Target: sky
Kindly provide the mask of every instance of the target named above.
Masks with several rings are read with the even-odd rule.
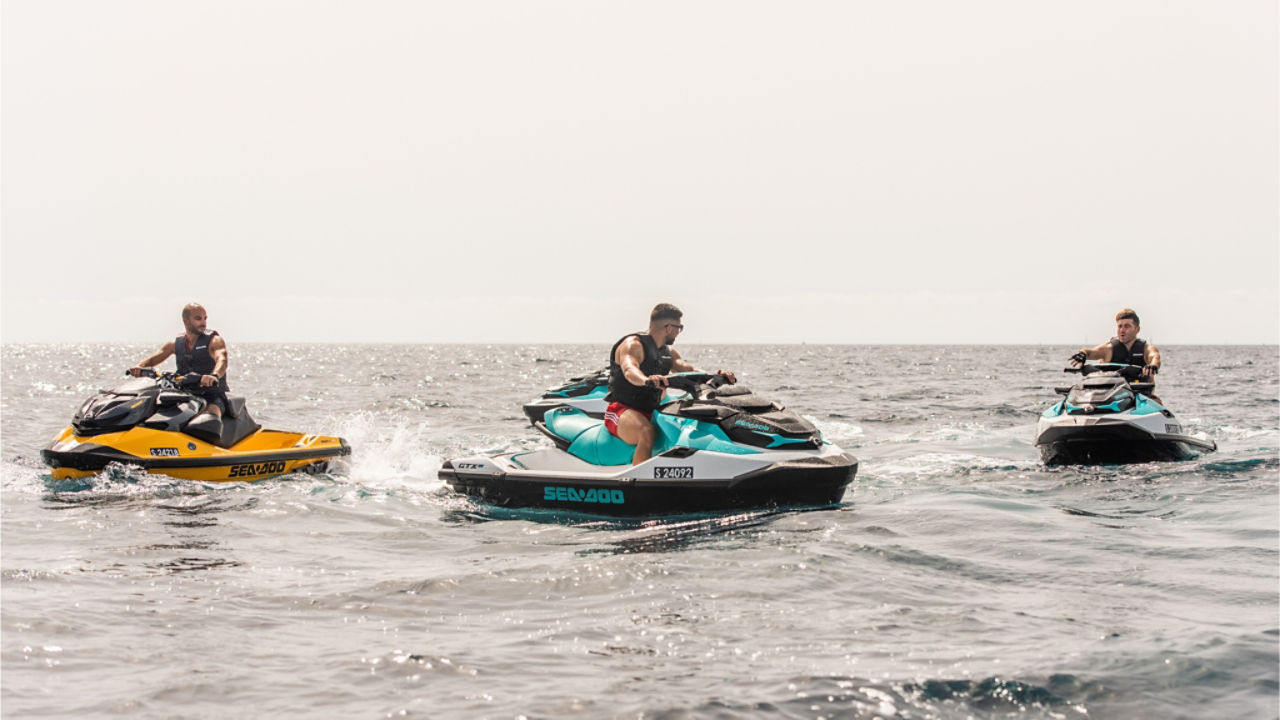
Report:
[[[1116,310],[1130,306],[1141,314],[1144,337],[1162,344],[1280,343],[1280,13],[1274,0],[804,2],[279,1],[223,2],[4,0],[0,19],[0,342],[162,342],[181,332],[180,308],[197,300],[229,342],[606,343],[643,326],[654,303],[671,301],[685,310],[683,343],[976,343],[1097,344],[1112,336]]]

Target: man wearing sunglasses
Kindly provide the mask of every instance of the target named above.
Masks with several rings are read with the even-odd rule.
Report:
[[[696,368],[682,358],[672,346],[683,329],[681,310],[670,303],[660,303],[652,309],[648,331],[627,334],[613,345],[609,358],[610,377],[607,409],[604,418],[608,431],[634,447],[633,465],[649,460],[658,432],[651,421],[652,412],[659,407],[667,384],[667,375],[672,372],[697,372]],[[737,382],[734,373],[719,371],[731,383]]]

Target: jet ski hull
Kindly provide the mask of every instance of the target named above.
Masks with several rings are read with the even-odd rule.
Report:
[[[555,450],[445,461],[438,476],[456,491],[487,503],[500,506],[562,509],[615,516],[640,516],[787,506],[829,506],[840,502],[857,472],[857,459],[832,447],[820,454],[770,463],[730,475],[735,463],[748,462],[740,458],[697,458],[698,453],[678,452],[653,458],[637,466],[592,466]]]
[[[253,481],[298,472],[327,472],[333,459],[351,454],[351,448],[343,438],[263,429],[259,429],[229,448],[223,448],[187,434],[136,427],[118,432],[79,437],[73,427],[69,427],[40,455],[55,479],[80,478],[100,473],[113,463],[136,467],[146,472],[180,479],[207,482]]]
[[[1202,453],[1215,451],[1217,445],[1194,437],[1179,435],[1153,435],[1138,427],[1121,421],[1083,426],[1063,426],[1048,428],[1040,434],[1037,444],[1042,462],[1046,465],[1079,465],[1122,464],[1164,461],[1179,461],[1191,459]]]

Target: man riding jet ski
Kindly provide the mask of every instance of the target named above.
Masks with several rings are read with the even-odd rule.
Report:
[[[1136,366],[1141,368],[1140,378],[1154,386],[1154,377],[1160,369],[1161,357],[1159,350],[1155,345],[1139,338],[1140,318],[1132,308],[1124,308],[1115,315],[1116,329],[1116,336],[1104,343],[1092,348],[1082,348],[1070,358],[1070,363],[1077,368],[1090,360]]]
[[[682,358],[672,346],[683,330],[682,311],[671,303],[659,303],[651,311],[648,331],[626,334],[614,344],[609,355],[609,392],[605,399],[608,403],[603,418],[608,431],[635,448],[631,464],[640,464],[651,456],[657,433],[651,419],[653,411],[662,405],[669,372],[699,372],[696,368]],[[733,373],[721,370],[720,375],[730,384],[737,382]]]
[[[1139,338],[1140,320],[1134,309],[1124,308],[1115,315],[1116,337],[1093,348],[1083,348],[1069,359],[1072,366],[1064,372],[1079,372],[1085,378],[1076,386],[1055,388],[1067,398],[1045,411],[1039,421],[1036,443],[1045,464],[1080,464],[1123,463],[1185,459],[1201,451],[1216,451],[1216,444],[1210,440],[1182,434],[1182,426],[1154,394],[1154,378],[1160,369],[1161,355],[1155,345]]]
[[[547,410],[565,404],[580,408],[593,417],[607,417],[610,431],[623,437],[629,442],[636,443],[644,433],[643,423],[636,417],[622,418],[630,409],[646,414],[681,395],[680,391],[664,391],[666,375],[670,372],[698,372],[672,346],[683,331],[682,311],[670,303],[660,303],[651,310],[648,330],[626,334],[614,344],[609,353],[608,366],[589,375],[572,378],[564,384],[549,389],[540,397],[522,406],[531,423],[539,422]],[[737,381],[732,372],[725,372],[729,383]]]
[[[110,462],[121,462],[175,478],[208,481],[253,480],[300,471],[325,472],[330,458],[350,454],[350,449],[342,438],[264,430],[248,415],[243,398],[227,395],[228,350],[219,332],[207,330],[208,313],[197,303],[189,303],[181,311],[184,332],[125,373],[139,379],[89,398],[81,407],[71,423],[41,455],[56,479],[86,476],[102,471]],[[153,367],[175,355],[177,373],[157,375]]]
[[[227,408],[227,384],[228,350],[224,340],[217,331],[207,331],[207,311],[199,303],[190,303],[183,308],[181,315],[184,327],[184,334],[167,343],[127,372],[134,377],[140,377],[146,369],[156,367],[171,355],[175,356],[176,373],[189,378],[188,391],[206,400],[203,412],[213,416],[202,420],[212,425],[222,417]]]
[[[1188,459],[1199,453],[1216,451],[1216,443],[1208,438],[1188,435],[1174,415],[1151,394],[1153,383],[1133,382],[1144,373],[1141,366],[1118,363],[1101,363],[1066,368],[1063,372],[1079,372],[1084,378],[1073,386],[1055,388],[1065,398],[1043,413],[1038,422],[1036,443],[1044,464],[1113,464]]]
[[[608,431],[603,420],[591,417],[580,408],[565,405],[547,411],[535,426],[552,440],[555,447],[490,457],[480,456],[445,461],[438,476],[457,491],[502,506],[563,508],[592,513],[631,516],[788,505],[829,505],[839,502],[857,470],[856,458],[823,440],[819,431],[801,416],[738,385],[728,386],[723,375],[683,373],[666,376],[669,386],[683,393],[651,414],[655,435],[651,457],[633,465],[636,448]]]
[[[243,396],[225,396],[226,409],[220,418],[207,411],[209,401],[190,391],[199,389],[200,375],[159,374],[146,367],[134,378],[111,390],[103,390],[84,402],[69,425],[40,455],[55,479],[83,477],[102,472],[111,462],[137,466],[149,473],[196,481],[251,481],[290,473],[328,471],[330,459],[351,454],[350,448],[343,438],[264,429],[250,417]]]

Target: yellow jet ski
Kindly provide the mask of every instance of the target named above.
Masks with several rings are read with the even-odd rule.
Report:
[[[243,396],[227,395],[227,409],[221,419],[202,412],[207,401],[185,389],[198,383],[198,376],[183,376],[144,370],[144,377],[132,379],[111,390],[103,390],[84,402],[69,425],[40,455],[55,479],[86,477],[103,471],[111,462],[139,467],[149,473],[202,482],[251,481],[298,472],[315,473],[328,471],[332,459],[350,454],[351,450],[344,438],[264,429],[248,414]]]

